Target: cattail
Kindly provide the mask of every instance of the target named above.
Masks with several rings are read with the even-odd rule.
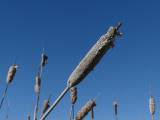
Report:
[[[28,120],[30,120],[30,115],[27,116]]]
[[[16,71],[18,68],[18,67],[16,64],[15,66],[16,62],[17,57],[14,62],[14,65],[10,67],[7,77],[7,81],[6,79],[7,83],[7,84],[11,83],[15,75]]]
[[[44,53],[44,42],[43,45],[43,52],[41,56],[41,66],[44,67],[47,62],[48,58]],[[42,42],[43,42],[43,41],[42,40]]]
[[[83,108],[79,111],[74,119],[75,120],[81,120],[90,112],[92,108],[96,106],[96,105],[94,101],[94,100],[91,99]]]
[[[155,112],[155,102],[154,98],[151,97],[149,100],[149,103],[150,113],[152,116],[152,120],[153,120],[153,116]]]
[[[97,42],[91,49],[79,64],[72,73],[69,78],[67,84],[67,86],[57,99],[52,105],[42,118],[39,120],[44,120],[49,114],[53,109],[59,102],[68,91],[70,88],[76,85],[77,85],[84,80],[84,79],[94,68],[100,61],[107,51],[112,47],[113,47],[114,43],[114,39],[117,35],[121,37],[122,37],[122,32],[121,34],[118,30],[122,24],[121,22],[115,27],[110,27],[108,31],[105,35],[101,36],[101,37]]]
[[[117,115],[117,102],[114,102],[114,107],[116,117]]]
[[[34,120],[38,120],[37,119],[38,105],[39,100],[40,86],[41,82],[40,71],[40,66],[38,66],[38,77],[36,77],[35,91],[37,94],[37,100],[35,109],[34,114]]]
[[[74,86],[73,88],[72,86],[70,90],[71,94],[71,103],[74,104],[75,104],[75,103],[77,99],[77,88]]]
[[[69,120],[71,120],[71,119],[72,109],[73,111],[73,117],[74,119],[74,112],[73,108],[74,110],[74,104],[76,103],[77,97],[77,88],[74,86],[73,88],[72,86],[70,90],[71,96],[70,95],[71,101],[71,105],[70,118]]]
[[[115,116],[117,116],[117,102],[114,102],[114,104]]]
[[[11,66],[8,73],[7,78],[6,80],[7,84],[3,97],[0,105],[0,110],[1,108],[5,97],[9,84],[10,83],[11,83],[15,75],[16,71],[18,68],[18,66],[14,64],[16,64],[16,60],[17,58],[16,56],[13,66]]]
[[[36,81],[35,90],[37,93],[37,101],[34,115],[34,120],[37,120],[38,104],[39,100],[40,89],[40,85],[41,81],[40,83],[42,76],[42,70],[45,65],[47,62],[48,58],[44,53],[44,42],[43,45],[43,52],[41,56],[41,67],[42,65],[41,70],[41,74],[40,71],[40,66],[38,72],[38,77],[40,78],[36,78]],[[42,41],[43,43],[43,40]]]
[[[43,105],[42,114],[50,107],[49,100],[45,100],[47,101],[44,101]]]
[[[155,101],[153,97],[152,97],[151,84],[150,86],[151,96],[149,100],[149,103],[150,113],[152,116],[152,120],[153,120],[153,116],[155,112]]]
[[[121,38],[122,34],[118,30],[122,23],[120,23],[116,26],[118,27],[110,27],[108,31],[105,35],[101,36],[99,40],[97,42],[91,49],[83,59],[72,73],[69,78],[67,84],[70,88],[71,85],[71,87],[76,85],[80,83],[94,68],[99,62],[105,54],[110,48],[114,46],[114,39],[118,34]]]
[[[115,120],[118,120],[117,115],[117,102],[115,100],[115,93],[114,96],[114,104],[113,102],[114,106],[115,118]]]
[[[40,91],[40,87],[41,79],[40,77],[36,77],[36,81],[35,88],[36,93],[38,93]]]
[[[48,58],[43,52],[42,55],[41,66],[44,67],[47,62]]]
[[[18,68],[18,66],[11,66],[8,73],[7,80],[6,79],[7,83],[7,84],[11,83],[15,75],[16,71]]]
[[[44,101],[41,115],[42,116],[50,106],[50,105],[49,101],[52,95],[54,89],[54,85],[53,88],[48,99],[49,100],[46,100]]]

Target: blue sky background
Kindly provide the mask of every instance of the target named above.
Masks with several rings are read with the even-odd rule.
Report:
[[[153,95],[156,102],[156,111],[154,116],[155,120],[160,119],[160,79],[160,58],[159,54],[160,50],[159,30],[160,26],[160,18],[159,14],[160,10],[160,1],[152,0],[154,1],[148,0],[143,1],[137,0],[130,1],[124,0],[116,0],[112,1],[102,0],[98,1],[94,0],[71,0],[67,1],[61,0],[0,0],[0,52],[1,56],[0,65],[0,99],[2,99],[6,84],[6,79],[9,68],[13,63],[16,56],[18,56],[17,65],[21,68],[19,68],[13,81],[9,86],[4,103],[0,112],[0,119],[5,119],[9,99],[10,103],[9,116],[8,120],[26,120],[29,113],[32,120],[36,101],[36,94],[34,89],[38,66],[41,62],[42,44],[42,37],[44,40],[45,48],[45,52],[49,59],[47,64],[44,68],[42,78],[38,118],[40,117],[43,101],[48,98],[54,84],[55,88],[50,103],[52,104],[66,87],[68,78],[79,62],[80,54],[83,58],[90,49],[102,35],[106,33],[110,26],[116,26],[121,20],[123,24],[119,30],[123,33],[123,38],[116,37],[116,46],[112,49],[110,49],[95,68],[85,79],[82,83],[77,86],[78,90],[78,99],[75,105],[75,115],[91,98],[95,98],[100,91],[102,93],[95,102],[97,105],[94,109],[95,116],[94,120],[115,120],[113,103],[114,101],[113,93],[115,93],[118,104],[118,120],[130,120],[141,119],[143,114],[144,120],[151,120],[151,116],[149,110],[150,84],[151,82]],[[70,107],[70,93],[68,92],[61,101],[49,115],[46,120],[58,120],[58,112],[59,114],[59,120],[65,120],[69,119]],[[90,112],[89,115],[83,120],[91,120]]]

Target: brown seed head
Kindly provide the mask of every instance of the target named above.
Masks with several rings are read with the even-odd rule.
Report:
[[[75,104],[75,103],[77,99],[77,89],[74,85],[74,87],[71,87],[70,91],[71,93],[71,97],[70,95],[71,99],[71,103],[74,104]]]

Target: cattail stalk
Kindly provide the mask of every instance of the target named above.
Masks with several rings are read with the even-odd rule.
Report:
[[[100,38],[97,42],[91,49],[83,59],[72,73],[68,80],[66,89],[65,89],[62,93],[53,104],[50,108],[44,115],[40,120],[44,120],[53,109],[58,103],[62,98],[68,91],[70,88],[74,86],[79,84],[94,68],[99,62],[105,54],[110,48],[114,46],[114,39],[117,35],[121,37],[123,35],[118,30],[122,23],[121,22],[116,26],[118,27],[110,27],[107,33]]]
[[[52,95],[54,89],[54,85],[53,88],[47,101],[46,99],[43,104],[42,113],[41,111],[41,116],[40,119],[42,116],[50,106],[50,105],[49,101]]]
[[[92,107],[91,112],[91,114],[92,120],[94,119],[94,111]]]
[[[6,120],[8,119],[8,115],[9,109],[9,102],[8,104],[6,117]]]
[[[7,84],[3,97],[0,105],[0,110],[1,108],[5,97],[8,87],[9,84]]]
[[[74,109],[73,111],[74,107],[75,102],[76,104],[77,96],[77,89],[74,85],[74,87],[71,87],[70,91],[71,93],[71,97],[70,95],[71,99],[71,107],[70,116],[69,120],[71,120],[72,111],[72,109],[74,114]],[[73,113],[73,117],[74,119],[74,115]]]
[[[11,83],[15,75],[16,71],[18,68],[18,66],[14,64],[16,64],[16,60],[17,58],[16,56],[13,66],[11,66],[8,73],[7,78],[6,80],[7,84],[3,97],[1,101],[0,108],[1,109],[4,99],[8,89],[9,84]]]
[[[37,120],[38,104],[39,100],[40,87],[41,83],[42,69],[41,67],[41,74],[40,71],[40,65],[38,68],[38,77],[36,77],[36,81],[35,90],[37,93],[37,100],[35,109],[34,114],[34,120]]]

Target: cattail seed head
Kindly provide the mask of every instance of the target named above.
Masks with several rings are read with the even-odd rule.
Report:
[[[30,115],[27,116],[28,120],[30,120]]]
[[[41,66],[44,67],[47,62],[48,58],[43,52],[42,54],[41,58],[42,56],[41,61]]]
[[[6,82],[7,80],[7,84],[11,83],[15,75],[16,71],[18,68],[18,66],[11,66],[8,73],[7,78]]]
[[[114,105],[115,115],[117,115],[117,102],[114,102]]]
[[[40,77],[36,77],[36,84],[40,85],[41,78]]]
[[[155,102],[154,98],[150,97],[149,102],[150,114],[153,115],[154,115],[155,111]]]
[[[38,93],[40,91],[40,87],[41,79],[40,77],[36,77],[35,92]]]
[[[97,105],[93,102],[95,101],[91,99],[83,108],[79,111],[74,119],[75,120],[81,120],[90,112],[92,108],[96,106]]]
[[[70,91],[71,93],[71,97],[70,95],[71,99],[71,103],[74,104],[75,104],[75,103],[77,99],[77,89],[74,85],[74,87],[71,87]]]
[[[44,114],[46,110],[50,107],[49,100],[45,100],[47,101],[44,101],[43,105],[42,114]]]

